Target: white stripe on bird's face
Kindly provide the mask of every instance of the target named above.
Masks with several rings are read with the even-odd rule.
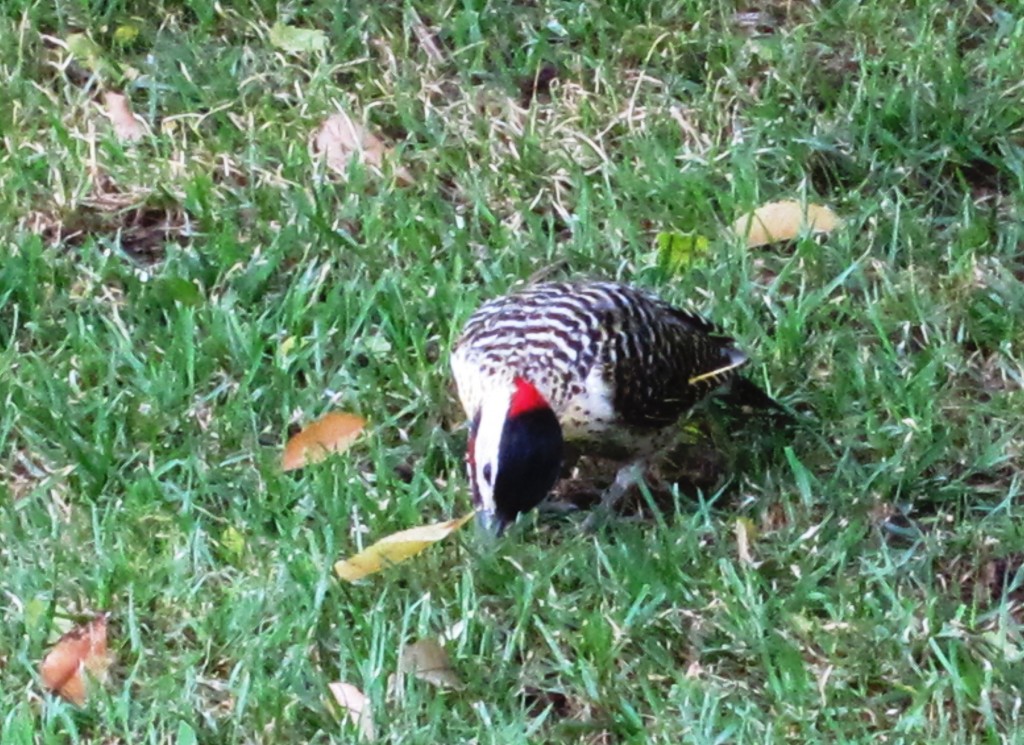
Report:
[[[473,471],[471,475],[479,501],[478,508],[490,513],[495,512],[494,487],[498,474],[501,439],[511,400],[511,391],[503,392],[493,389],[486,392],[481,401],[480,417],[473,442],[474,453],[471,462]]]

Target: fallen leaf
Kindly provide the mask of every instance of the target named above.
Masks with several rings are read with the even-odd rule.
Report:
[[[366,421],[357,415],[340,412],[332,412],[309,424],[287,442],[282,458],[281,466],[284,471],[294,470],[310,464],[322,461],[331,453],[342,453],[350,447],[365,427]]]
[[[81,65],[92,72],[100,72],[106,65],[103,59],[103,50],[97,43],[84,33],[73,33],[68,36],[65,42],[68,51],[75,60]]]
[[[107,613],[101,613],[88,623],[74,628],[62,636],[47,655],[40,667],[40,674],[43,684],[52,691],[78,706],[84,705],[87,695],[87,681],[83,673],[87,671],[90,676],[101,683],[106,681],[110,658],[107,651]]]
[[[449,656],[444,648],[436,641],[429,639],[425,639],[404,646],[401,651],[399,662],[399,673],[409,674],[434,686],[459,690],[463,688],[463,684],[453,669]]]
[[[732,232],[746,241],[747,245],[751,248],[796,238],[805,230],[815,233],[829,233],[844,223],[829,207],[813,204],[803,205],[794,199],[765,204],[753,212],[736,220],[731,227]]]
[[[740,517],[736,519],[734,527],[737,543],[737,552],[739,560],[743,563],[749,565],[755,565],[756,563],[751,552],[751,547],[757,536],[757,529],[752,520],[744,517]]]
[[[323,123],[317,133],[316,140],[317,149],[324,155],[328,166],[339,173],[346,173],[350,162],[355,159],[379,168],[382,164],[386,148],[381,140],[349,117],[347,113],[340,112],[327,118]]]
[[[277,22],[269,29],[269,40],[273,46],[287,52],[296,53],[321,52],[327,48],[327,35],[321,30],[300,28]]]
[[[113,35],[113,39],[116,44],[123,46],[127,46],[133,43],[138,37],[140,32],[138,26],[131,24],[124,24],[117,27]]]
[[[148,131],[146,127],[133,113],[131,109],[130,100],[122,94],[113,92],[105,92],[104,97],[108,117],[118,138],[125,141],[137,141],[145,136]]]
[[[372,740],[376,737],[371,707],[368,699],[358,688],[351,684],[342,682],[331,682],[329,687],[334,699],[341,708],[346,711],[350,719],[357,727],[362,737],[368,740]]]
[[[220,539],[220,544],[227,554],[236,560],[241,558],[245,550],[246,544],[245,537],[234,527],[229,525],[222,533]]]
[[[283,340],[278,349],[278,356],[279,362],[282,366],[286,365],[289,357],[297,345],[298,341],[295,336],[288,336]]]
[[[658,251],[658,267],[668,273],[674,274],[685,270],[707,254],[710,244],[709,239],[702,235],[689,233],[667,232],[660,232],[656,237],[656,243]]]
[[[45,597],[37,596],[30,599],[24,604],[23,615],[24,624],[26,629],[34,630],[42,622],[50,604]]]
[[[474,511],[460,518],[417,527],[394,533],[380,540],[352,557],[337,562],[334,566],[335,573],[343,580],[353,582],[417,555],[430,545],[443,539],[460,528],[474,516]]]
[[[347,175],[350,164],[354,161],[363,163],[376,169],[382,168],[385,157],[391,152],[378,137],[361,125],[357,123],[345,112],[340,112],[327,118],[316,132],[314,140],[315,148],[323,157],[329,168],[342,175]],[[410,173],[403,167],[398,167],[395,172],[395,177],[400,185],[410,185],[415,182]]]
[[[152,283],[153,291],[160,299],[169,304],[180,303],[187,307],[197,307],[202,304],[202,294],[194,283],[184,277],[161,277]]]

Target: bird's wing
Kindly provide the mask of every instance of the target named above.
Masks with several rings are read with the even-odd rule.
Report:
[[[734,345],[733,340],[700,316],[652,299],[649,305],[634,313],[623,311],[615,321],[620,329],[617,355],[608,372],[614,377],[615,407],[625,424],[640,427],[668,426],[715,389],[732,378],[747,361],[747,356]]]

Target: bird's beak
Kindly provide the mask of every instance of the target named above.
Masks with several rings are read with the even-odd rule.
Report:
[[[503,534],[508,524],[506,520],[495,512],[481,509],[477,512],[476,521],[479,531],[489,538],[498,538]]]

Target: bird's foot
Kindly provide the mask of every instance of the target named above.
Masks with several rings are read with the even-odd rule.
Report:
[[[622,467],[618,472],[614,482],[603,492],[600,504],[593,508],[583,524],[583,530],[587,532],[593,532],[604,522],[628,490],[642,479],[647,467],[646,460],[639,460]]]
[[[538,512],[549,514],[561,515],[571,513],[579,510],[579,507],[571,502],[544,500],[537,507]]]

